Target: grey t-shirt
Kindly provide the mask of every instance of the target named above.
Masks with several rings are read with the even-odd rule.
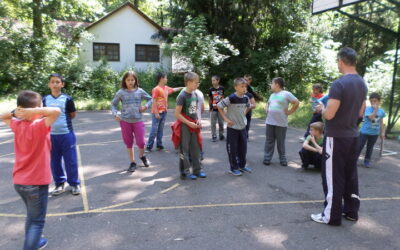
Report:
[[[239,130],[245,129],[247,122],[245,112],[248,107],[250,107],[250,99],[245,95],[241,97],[240,97],[235,94],[232,94],[220,101],[217,105],[218,107],[223,108],[227,107],[227,116],[230,120],[234,122],[234,124],[231,128]]]
[[[182,106],[182,113],[190,117],[191,119],[196,120],[198,119],[198,108],[197,108],[199,100],[196,92],[194,91],[191,93],[185,92],[187,91],[182,91],[178,96],[177,98],[176,105]]]
[[[349,74],[343,76],[331,84],[328,98],[338,100],[340,101],[340,105],[333,119],[326,121],[325,135],[329,137],[358,137],[359,133],[357,127],[357,122],[362,104],[366,99],[368,89],[362,77],[357,74]]]
[[[290,103],[297,100],[297,98],[290,92],[283,90],[282,91],[275,93],[271,94],[271,95],[268,101],[268,112],[267,117],[265,122],[266,124],[271,125],[283,127],[287,127],[288,123],[288,117],[285,113],[285,110],[289,109],[288,108],[289,103]]]

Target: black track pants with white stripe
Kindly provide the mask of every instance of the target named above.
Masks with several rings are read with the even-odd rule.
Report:
[[[325,207],[323,213],[323,218],[326,223],[333,225],[340,225],[343,212],[353,218],[358,218],[358,212],[360,204],[359,196],[357,167],[358,151],[358,137],[346,138],[326,137],[324,144],[323,153],[324,157],[322,169],[322,178],[323,188],[325,195]],[[342,199],[344,203],[342,206]]]

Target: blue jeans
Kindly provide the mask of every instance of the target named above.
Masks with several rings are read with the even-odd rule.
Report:
[[[151,149],[153,148],[155,137],[156,139],[157,148],[158,147],[163,147],[162,139],[163,135],[163,131],[167,114],[167,112],[164,112],[160,114],[160,119],[157,119],[153,113],[152,116],[152,125],[151,130],[147,144],[147,148]]]
[[[370,161],[372,156],[373,148],[378,138],[378,135],[369,135],[360,133],[359,140],[359,154],[361,154],[362,150],[367,142],[367,147],[364,160]]]
[[[26,206],[27,212],[27,216],[25,226],[25,233],[24,250],[32,250],[38,248],[39,243],[44,227],[47,208],[48,196],[48,185],[23,185],[13,184],[16,191],[21,197]]]

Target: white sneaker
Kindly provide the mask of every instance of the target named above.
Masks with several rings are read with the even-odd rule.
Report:
[[[51,193],[52,196],[56,196],[62,194],[65,190],[65,183],[63,183],[61,184],[56,186],[52,192]]]
[[[71,186],[71,191],[72,195],[80,195],[81,193],[80,185],[75,185],[77,186]]]
[[[320,214],[311,214],[311,219],[316,222],[318,223],[327,224],[323,219],[322,213],[318,213]]]

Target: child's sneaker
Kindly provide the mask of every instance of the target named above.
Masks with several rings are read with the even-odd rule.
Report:
[[[80,195],[81,193],[80,185],[75,185],[77,186],[71,186],[71,191],[72,195]]]
[[[302,164],[301,167],[303,169],[307,169],[308,168],[308,164]]]
[[[235,176],[241,176],[242,174],[242,172],[238,170],[231,170],[230,173]]]
[[[215,136],[212,137],[212,142],[216,142],[217,141],[217,137]]]
[[[200,178],[205,178],[208,176],[206,174],[202,169],[196,176]]]
[[[136,163],[135,162],[131,162],[129,167],[127,171],[130,172],[135,172],[136,168]]]
[[[343,217],[347,220],[351,221],[355,221],[354,222],[358,220],[358,217],[354,217],[350,216],[346,213],[342,213]]]
[[[371,167],[370,161],[368,160],[364,160],[364,167],[369,168]]]
[[[181,174],[180,178],[183,180],[189,179],[192,180],[196,180],[197,178],[197,176],[192,174]]]
[[[144,155],[141,157],[140,158],[142,161],[144,165],[144,167],[149,167],[149,164],[147,159],[145,155]]]
[[[40,238],[39,244],[37,249],[40,250],[44,249],[47,245],[48,244],[48,240],[45,238]]]
[[[219,135],[219,140],[224,140],[225,138],[226,137],[222,134]]]
[[[243,172],[252,173],[252,169],[248,167],[243,167],[245,168],[241,168],[240,171]]]
[[[322,213],[318,213],[320,214],[311,214],[311,219],[316,222],[319,223],[325,224],[327,223],[323,220]]]
[[[65,183],[61,183],[63,184],[56,185],[56,187],[54,189],[51,193],[52,196],[56,196],[59,195],[65,191]]]

